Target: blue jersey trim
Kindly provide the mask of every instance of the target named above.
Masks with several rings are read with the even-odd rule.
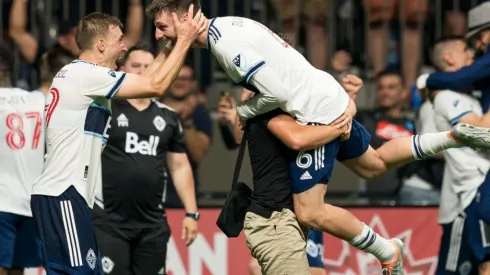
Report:
[[[265,61],[261,61],[256,64],[250,69],[248,71],[243,78],[242,82],[243,81],[248,84],[249,81],[252,76],[256,73],[265,65]]]
[[[124,80],[125,80],[126,74],[127,73],[123,73],[116,83],[114,85],[106,96],[107,99],[109,99],[113,98],[116,93],[120,88],[121,87]]]
[[[457,124],[461,118],[470,113],[472,112],[470,111],[466,111],[464,112],[463,112],[452,119],[450,119],[450,124],[453,126]]]
[[[89,131],[84,131],[84,134],[87,135],[93,136],[100,139],[104,142],[107,142],[107,138],[106,138],[101,134]]]
[[[112,114],[111,110],[108,109],[107,106],[100,104],[95,103],[91,103],[90,106],[93,107],[99,108],[104,110],[104,111],[110,115]]]
[[[210,41],[210,31],[212,26],[213,28],[213,24],[216,19],[217,18],[213,18],[211,21],[207,31],[207,49],[211,49],[210,44],[211,46]],[[219,37],[212,37],[216,44],[218,38]],[[218,32],[219,34],[219,31]]]

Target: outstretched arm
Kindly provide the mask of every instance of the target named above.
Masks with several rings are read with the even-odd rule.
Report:
[[[36,59],[38,48],[38,42],[27,30],[27,10],[28,0],[14,0],[10,11],[9,34],[10,36],[27,62],[34,63]]]
[[[479,81],[485,78],[490,77],[490,54],[486,54],[471,65],[465,67],[455,72],[439,72],[431,74],[427,76],[421,76],[417,82],[419,87],[419,81],[423,81],[425,77],[425,88],[428,88],[430,90],[443,90],[447,89],[451,90],[460,91],[464,90],[475,84]],[[423,86],[418,88],[424,88]]]

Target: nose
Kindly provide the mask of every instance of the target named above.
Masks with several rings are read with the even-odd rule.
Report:
[[[155,39],[158,40],[162,39],[164,36],[162,31],[157,28],[155,31]]]

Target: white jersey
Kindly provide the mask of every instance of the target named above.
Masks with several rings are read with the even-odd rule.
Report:
[[[445,167],[441,197],[441,202],[439,208],[439,223],[443,224],[453,222],[456,217],[469,205],[476,196],[477,190],[484,180],[487,172],[490,167],[490,161],[483,155],[477,153],[469,147],[448,149],[444,153],[446,163]],[[436,95],[434,100],[435,120],[436,126],[438,131],[450,131],[453,126],[458,123],[461,118],[469,113],[473,113],[479,117],[483,115],[480,103],[474,98],[468,95],[450,91],[442,91]]]
[[[44,94],[36,92],[30,92],[17,88],[0,88],[0,200],[0,212],[7,212],[25,216],[32,216],[30,205],[30,199],[33,183],[39,176],[43,167],[45,146],[44,131],[44,106],[45,98]]]
[[[108,107],[109,101],[121,86],[126,74],[80,60],[76,60],[66,66],[55,76],[46,101],[46,132],[47,150],[46,161],[41,175],[34,185],[33,194],[52,196],[58,196],[65,192],[70,186],[74,186],[90,207],[93,207],[95,183],[100,175],[100,167],[101,153],[107,139],[107,131],[110,124],[110,111]]]
[[[259,91],[250,84],[251,77],[265,66],[270,67],[276,76],[282,83],[286,91],[287,102],[279,107],[294,117],[302,124],[310,122],[329,124],[345,112],[349,102],[349,97],[341,85],[329,74],[315,68],[297,51],[286,43],[277,35],[263,25],[250,19],[238,17],[220,17],[212,20],[208,30],[208,47],[231,79],[244,87],[254,91]]]

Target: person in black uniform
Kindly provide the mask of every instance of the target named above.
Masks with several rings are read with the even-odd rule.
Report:
[[[112,118],[109,132],[110,136],[102,156],[102,182],[96,192],[96,204],[93,215],[95,230],[100,247],[103,267],[105,274],[130,275],[166,274],[165,266],[167,245],[170,235],[170,230],[163,207],[166,190],[167,165],[180,198],[184,205],[186,212],[183,222],[182,236],[186,239],[187,246],[191,244],[197,235],[197,221],[199,217],[196,204],[193,175],[183,141],[183,131],[177,113],[162,104],[150,99],[133,99],[129,100],[111,100]],[[140,73],[153,61],[154,56],[146,46],[134,46],[126,53],[120,70],[130,73]]]

